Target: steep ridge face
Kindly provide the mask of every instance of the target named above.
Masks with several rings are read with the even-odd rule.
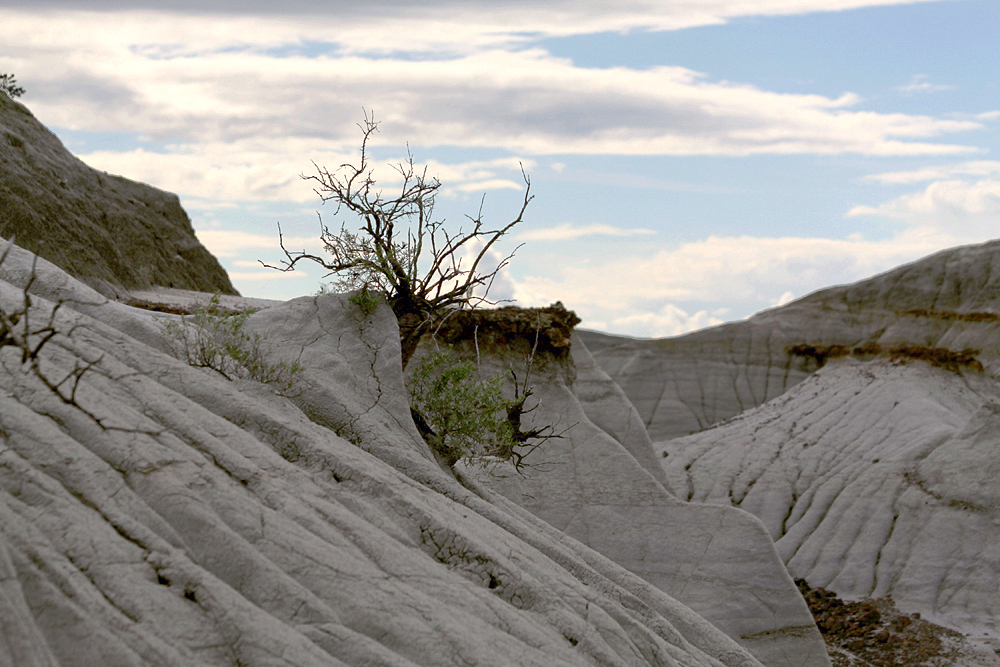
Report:
[[[656,444],[671,489],[683,499],[741,507],[761,518],[793,575],[852,599],[891,597],[900,608],[973,635],[1000,638],[1000,487],[996,484],[1000,473],[1000,386],[983,372],[965,369],[946,369],[921,361],[843,359],[832,362],[781,397],[698,434]]]
[[[386,306],[366,316],[343,296],[305,297],[258,312],[246,321],[261,337],[269,362],[297,359],[306,367],[287,391],[194,368],[166,354],[161,325],[150,313],[109,301],[42,259],[32,286],[31,307],[0,340],[0,666],[205,666],[328,667],[332,665],[653,665],[695,667],[750,667],[761,664],[725,634],[668,595],[498,495],[465,488],[438,467],[409,419],[394,319]],[[22,310],[34,256],[16,247],[0,268],[0,306],[7,315]],[[17,340],[26,325],[32,346],[45,339],[34,365],[22,356]],[[52,320],[53,303],[63,304]]]
[[[90,168],[66,150],[58,138],[40,123],[25,106],[5,95],[0,95],[0,236],[8,239],[15,236],[17,244],[39,254],[108,296],[115,296],[122,289],[143,289],[154,285],[227,294],[237,293],[220,264],[195,237],[194,230],[176,195]]]
[[[619,388],[600,370],[579,338],[571,338],[565,319],[543,309],[539,316],[539,335],[532,330],[532,311],[501,309],[456,314],[439,330],[436,342],[423,340],[410,367],[435,346],[449,345],[456,354],[477,361],[485,377],[511,370],[533,393],[527,404],[525,430],[551,426],[560,437],[548,439],[527,457],[521,475],[505,470],[462,466],[463,474],[505,495],[551,525],[586,544],[688,606],[743,645],[764,664],[776,667],[829,666],[823,641],[806,606],[761,523],[752,515],[730,508],[682,502],[667,491],[650,442],[636,412]],[[503,321],[505,312],[519,323],[512,335]]]
[[[599,364],[623,390],[636,407],[654,442],[694,433],[777,397],[806,378],[818,368],[817,357],[790,351],[798,346],[844,346],[849,349],[874,343],[887,351],[899,344],[959,351],[971,347],[989,372],[997,370],[1000,359],[1000,337],[995,336],[1000,319],[1000,241],[947,250],[857,284],[822,290],[783,307],[768,310],[749,319],[669,339],[633,340],[580,331]]]

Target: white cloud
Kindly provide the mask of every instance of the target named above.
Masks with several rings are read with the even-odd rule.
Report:
[[[321,166],[329,165],[332,170],[344,163],[357,163],[358,154],[322,146],[319,141],[307,146],[300,140],[289,138],[266,141],[259,140],[172,146],[172,152],[156,153],[139,148],[128,152],[97,151],[80,155],[81,159],[94,168],[123,175],[183,195],[185,206],[195,210],[214,210],[237,207],[236,202],[263,201],[318,202],[313,182],[304,180],[299,176],[315,174],[312,161]],[[433,161],[427,162],[427,175],[440,177],[443,195],[501,189],[524,189],[520,167],[530,170],[536,163],[529,159],[503,158],[494,160],[449,164]],[[401,182],[400,175],[391,167],[404,158],[390,158],[375,165],[375,177],[380,185],[394,187]],[[518,180],[497,177],[500,172],[515,172]]]
[[[908,84],[896,88],[897,91],[910,95],[914,94],[939,92],[953,89],[956,87],[951,85],[933,84],[928,81],[928,75],[923,74],[919,74],[913,76]]]
[[[229,271],[228,274],[232,281],[261,281],[280,280],[299,279],[304,278],[308,275],[300,271],[283,272],[270,269],[263,269],[259,271]]]
[[[926,183],[923,189],[901,195],[877,205],[858,205],[847,211],[849,217],[878,216],[906,224],[909,234],[937,235],[949,241],[949,245],[982,241],[1000,236],[1000,161],[981,160],[941,165],[931,165],[915,170],[871,175],[865,179],[888,185],[905,185]]]
[[[867,176],[865,180],[888,184],[906,184],[946,179],[961,176],[1000,176],[1000,161],[983,160],[944,165],[933,165],[914,170],[876,174]]]
[[[979,240],[1000,236],[1000,179],[988,178],[973,181],[954,179],[936,181],[930,184],[922,191],[903,195],[877,206],[857,206],[848,211],[849,216],[877,215],[900,221],[926,232],[933,230],[950,235],[957,240]]]
[[[791,291],[785,291],[782,295],[772,302],[772,306],[779,307],[787,304],[795,300],[795,294]]]
[[[650,338],[660,338],[680,335],[692,331],[721,324],[725,321],[709,314],[707,310],[700,310],[692,315],[674,304],[667,304],[654,312],[644,312],[614,317],[608,321],[592,320],[585,321],[583,326],[600,330],[620,332],[627,332],[630,336]]]
[[[525,185],[508,179],[488,179],[490,180],[468,182],[443,191],[447,192],[452,191],[465,193],[504,189],[523,190]]]
[[[135,132],[171,146],[165,155],[148,152],[91,154],[90,159],[118,172],[151,161],[183,170],[200,163],[221,190],[289,190],[289,178],[311,157],[354,150],[361,107],[372,108],[385,122],[378,143],[392,145],[485,147],[523,154],[737,155],[794,153],[896,155],[962,153],[973,149],[934,138],[980,127],[983,119],[960,120],[851,110],[859,98],[775,93],[744,85],[712,81],[683,67],[587,69],[538,49],[509,50],[496,45],[527,34],[580,34],[595,30],[662,29],[717,22],[729,16],[831,10],[890,3],[871,0],[839,0],[738,2],[717,0],[698,3],[572,3],[524,4],[484,18],[465,7],[394,8],[374,30],[375,15],[346,8],[333,19],[288,15],[262,17],[131,13],[72,12],[44,13],[10,10],[4,20],[5,51],[19,55],[3,59],[32,84],[32,108],[49,126],[97,132]],[[449,58],[368,57],[366,49],[344,44],[404,44],[419,50],[425,37],[479,44]],[[330,39],[332,33],[341,41],[329,54],[307,57],[303,45]],[[406,39],[385,39],[395,27],[405,31]],[[298,49],[291,56],[276,47]]]
[[[311,45],[330,43],[333,54],[468,53],[486,48],[511,47],[539,38],[614,32],[675,30],[698,26],[715,25],[740,16],[788,15],[936,1],[930,0],[705,0],[682,2],[654,2],[647,0],[552,0],[542,3],[531,0],[508,0],[499,12],[492,0],[362,3],[254,3],[215,1],[132,2],[126,12],[115,2],[24,0],[5,3],[5,31],[43,46],[61,41],[84,45],[90,43],[88,31],[79,27],[85,24],[98,25],[103,44],[110,49],[133,49],[145,57],[172,58],[199,56],[236,48],[256,50],[281,48],[292,54],[307,51]],[[143,35],[146,41],[135,45],[136,34]]]
[[[622,228],[604,224],[594,224],[583,226],[577,226],[566,223],[553,227],[530,230],[517,235],[515,239],[525,241],[551,240],[564,241],[589,236],[601,235],[605,236],[626,237],[656,234],[655,230],[640,228]]]
[[[905,233],[891,239],[871,241],[858,236],[847,239],[798,238],[716,237],[654,252],[579,261],[571,258],[548,274],[527,275],[516,280],[514,295],[520,305],[545,305],[559,299],[583,318],[583,326],[632,335],[664,335],[655,331],[676,333],[721,322],[721,315],[699,304],[729,305],[742,312],[759,310],[775,305],[773,294],[784,294],[792,284],[802,294],[833,285],[854,282],[938,250],[952,240],[939,234]],[[694,315],[686,304],[696,304]]]
[[[262,249],[275,250],[280,253],[278,232],[273,235],[256,234],[230,230],[208,229],[197,229],[196,235],[203,245],[213,254],[218,257],[227,258],[235,257],[248,250],[255,249]],[[284,238],[284,246],[291,251],[308,249],[312,252],[321,252],[322,246],[317,236],[286,236]]]

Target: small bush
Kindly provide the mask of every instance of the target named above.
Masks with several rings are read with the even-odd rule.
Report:
[[[433,449],[449,466],[464,458],[493,456],[501,452],[509,454],[516,444],[513,431],[508,418],[508,403],[504,398],[502,389],[505,378],[503,373],[484,381],[472,361],[460,361],[449,351],[439,350],[422,359],[416,368],[409,383],[411,406],[416,423]]]
[[[377,293],[366,288],[361,288],[351,295],[348,299],[351,303],[357,306],[366,317],[374,313],[381,301]]]
[[[18,86],[14,75],[4,73],[0,75],[0,90],[11,98],[17,98],[24,94],[24,88]]]
[[[196,309],[190,316],[184,316],[178,321],[174,320],[164,323],[163,329],[174,355],[195,367],[212,369],[229,380],[239,377],[276,385],[286,391],[291,388],[295,375],[303,369],[297,361],[290,365],[283,362],[271,364],[264,359],[260,334],[250,334],[243,330],[246,320],[254,311],[231,311],[220,306],[219,295],[214,295],[208,306]]]

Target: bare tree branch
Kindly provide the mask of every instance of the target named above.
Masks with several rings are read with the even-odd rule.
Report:
[[[360,155],[357,165],[346,163],[333,172],[314,163],[316,173],[301,178],[313,182],[314,190],[322,201],[335,203],[335,215],[345,210],[357,216],[360,228],[353,232],[344,223],[338,231],[332,231],[320,221],[320,238],[327,256],[287,249],[279,225],[279,244],[285,257],[276,266],[262,262],[262,266],[286,272],[294,270],[300,261],[314,262],[328,271],[323,277],[338,276],[334,287],[340,291],[362,289],[383,292],[401,324],[401,335],[405,337],[423,330],[426,324],[451,308],[469,308],[489,302],[488,292],[499,272],[506,267],[520,245],[491,269],[485,269],[496,243],[522,220],[532,199],[530,179],[521,167],[525,186],[524,197],[516,217],[505,225],[488,229],[483,219],[482,202],[476,217],[468,216],[472,229],[450,231],[434,215],[435,200],[442,183],[436,178],[428,176],[426,167],[418,169],[408,147],[406,160],[393,166],[403,181],[394,195],[385,195],[377,188],[369,155],[369,143],[380,126],[368,112],[359,128],[362,132]],[[404,367],[411,351],[404,345]],[[466,265],[463,261],[466,252],[471,259]]]

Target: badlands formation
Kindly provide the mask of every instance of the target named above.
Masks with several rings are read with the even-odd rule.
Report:
[[[546,341],[530,364],[539,423],[555,423],[564,432],[531,454],[524,477],[486,474],[474,465],[444,469],[429,450],[410,417],[395,318],[384,304],[369,314],[341,294],[305,297],[282,303],[263,303],[245,322],[269,364],[297,362],[302,368],[289,386],[225,377],[176,359],[164,324],[179,317],[123,304],[136,296],[188,307],[206,296],[164,287],[226,292],[186,224],[169,211],[169,200],[118,178],[86,171],[48,134],[27,131],[34,119],[18,103],[0,98],[0,127],[6,139],[0,220],[40,234],[20,236],[55,264],[9,242],[0,242],[0,309],[7,319],[0,335],[0,667],[211,666],[615,665],[820,667],[829,663],[821,638],[762,521],[741,509],[686,503],[670,494],[638,414],[572,335],[572,315],[557,308],[544,311]],[[494,348],[483,350],[483,366],[502,369],[524,363],[532,339],[501,328]],[[41,166],[73,206],[57,208],[58,193],[24,194],[23,170]],[[139,268],[102,242],[140,238],[153,251]],[[94,233],[96,254],[53,253],[52,238],[84,243]],[[139,205],[126,211],[118,195],[125,192]],[[246,307],[246,300],[222,296],[225,306]],[[154,225],[139,209],[153,209]]]
[[[409,417],[395,320],[386,305],[366,316],[343,295],[304,297],[258,311],[246,323],[268,343],[271,362],[293,357],[305,367],[288,391],[191,367],[167,354],[160,316],[106,299],[42,259],[35,264],[29,322],[48,324],[55,303],[54,336],[42,348],[34,368],[8,336],[0,351],[0,665],[7,667],[61,666],[266,665],[644,665],[725,666],[828,664],[817,633],[759,521],[738,509],[689,505],[672,498],[615,437],[593,424],[569,387],[570,360],[554,361],[538,376],[541,395],[576,431],[543,459],[556,471],[526,479],[515,502],[468,477],[463,482],[437,464]],[[35,257],[15,246],[0,268],[0,305],[7,314],[21,310]],[[761,662],[704,617],[732,634],[774,631],[775,641],[740,636]],[[636,569],[645,579],[565,534],[561,526]],[[589,404],[601,404],[593,384],[612,386],[591,366]],[[692,610],[663,589],[685,590]],[[49,387],[69,375],[61,396]]]
[[[744,321],[664,341],[633,341],[583,333],[595,349],[594,355],[635,404],[654,439],[668,488],[680,499],[742,508],[762,519],[792,575],[851,599],[891,597],[899,609],[993,642],[1000,638],[1000,456],[1000,265],[1000,241],[949,250],[854,285],[825,290]]]

